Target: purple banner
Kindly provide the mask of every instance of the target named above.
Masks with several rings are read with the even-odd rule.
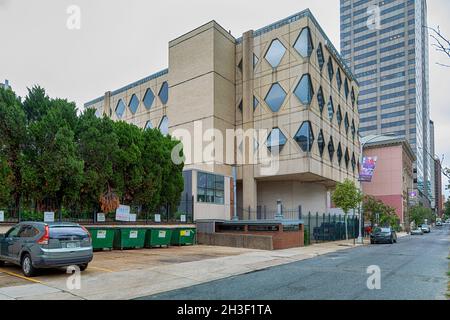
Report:
[[[359,181],[364,182],[371,182],[375,170],[377,159],[377,157],[364,157],[363,159],[362,168],[361,166]]]

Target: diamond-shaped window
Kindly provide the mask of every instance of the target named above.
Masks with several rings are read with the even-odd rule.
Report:
[[[153,127],[152,123],[150,122],[152,121],[147,121],[145,125],[144,130],[152,129]]]
[[[117,104],[115,111],[116,114],[118,118],[122,118],[122,117],[124,113],[126,108],[124,103],[122,99],[120,99]]]
[[[279,83],[274,83],[271,87],[265,98],[265,101],[270,108],[273,112],[278,112],[280,109],[286,97],[286,93]]]
[[[322,87],[320,87],[317,94],[317,99],[320,112],[322,115],[323,110],[325,106],[325,101],[323,93]]]
[[[333,139],[334,138],[330,137],[330,140],[328,144],[328,151],[331,163],[333,161],[335,150]]]
[[[348,148],[346,148],[345,155],[344,157],[345,161],[346,168],[348,168],[350,162],[350,158]]]
[[[352,106],[354,109],[356,100],[354,89],[352,86],[351,93],[351,98]]]
[[[147,109],[150,109],[152,107],[154,100],[155,97],[151,89],[149,88],[148,88],[145,93],[143,101],[144,105]]]
[[[169,96],[169,86],[167,82],[164,82],[162,85],[158,95],[159,95],[161,101],[164,105],[167,104]]]
[[[239,103],[238,107],[241,112],[243,111],[243,101],[242,99]]]
[[[341,143],[339,142],[337,150],[337,154],[338,164],[341,165],[341,163],[343,155],[342,150]]]
[[[265,58],[272,67],[275,68],[279,65],[282,59],[286,52],[286,49],[282,43],[277,39],[273,40],[265,56]]]
[[[317,57],[320,71],[322,71],[325,61],[324,55],[323,52],[322,44],[320,42],[318,46],[316,53],[317,51]]]
[[[135,114],[139,106],[139,100],[135,94],[133,94],[131,99],[129,103],[129,107],[132,113]]]
[[[304,74],[298,84],[294,91],[294,93],[301,103],[305,105],[309,105],[311,102],[314,95],[314,90],[312,85],[311,78],[309,74]]]
[[[314,49],[310,31],[311,30],[307,27],[306,27],[302,29],[302,30],[294,45],[294,47],[299,54],[303,57],[305,58],[310,56],[313,50]]]
[[[332,81],[334,74],[334,68],[332,60],[332,58],[330,57],[327,64],[329,79],[331,81]]]
[[[301,149],[305,152],[311,152],[314,140],[314,135],[312,129],[311,123],[310,121],[306,121],[302,123],[302,124],[295,136],[294,135],[294,140],[297,142]]]
[[[332,97],[330,95],[330,102],[329,100],[327,108],[328,110],[328,115],[330,122],[333,120],[334,114],[335,111]]]
[[[254,112],[259,104],[259,101],[254,95],[253,100],[253,104]]]
[[[163,135],[168,135],[169,133],[169,121],[167,116],[163,116],[163,117],[158,127],[160,131]]]
[[[352,139],[356,138],[355,137],[356,132],[356,128],[355,124],[354,119],[352,119],[351,130],[352,135]]]
[[[337,84],[339,91],[341,90],[342,84],[342,78],[340,69],[338,68],[336,76]]]
[[[325,147],[325,141],[323,133],[323,130],[321,129],[318,136],[318,145],[320,156],[323,157],[323,155]]]
[[[348,132],[350,125],[348,114],[349,113],[346,113],[344,122],[346,134],[348,134]]]
[[[344,90],[346,99],[348,99],[349,91],[349,86],[348,81],[349,80],[345,79],[344,86]]]
[[[355,171],[356,165],[356,160],[355,155],[353,152],[351,162],[352,166],[352,170]]]
[[[341,106],[339,104],[338,109],[336,115],[337,122],[339,127],[341,126],[342,120],[343,119],[342,116]]]
[[[284,147],[287,142],[287,138],[286,137],[279,128],[274,128],[270,133],[267,139],[266,143],[267,147],[272,153],[276,153],[280,151]]]
[[[243,70],[243,61],[242,58],[238,64],[238,66],[237,66],[240,71],[242,72]]]

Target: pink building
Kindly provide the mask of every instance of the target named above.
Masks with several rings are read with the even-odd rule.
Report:
[[[364,157],[377,157],[376,168],[371,182],[362,182],[362,189],[364,194],[372,196],[389,206],[394,207],[402,225],[406,227],[409,222],[406,221],[409,195],[413,190],[413,164],[416,158],[408,142],[404,138],[395,136],[366,136],[361,141],[364,146]]]

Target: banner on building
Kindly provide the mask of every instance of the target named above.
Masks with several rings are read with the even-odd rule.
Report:
[[[377,157],[364,157],[363,160],[361,168],[360,173],[359,181],[364,182],[371,182],[373,177],[376,165],[377,159]]]

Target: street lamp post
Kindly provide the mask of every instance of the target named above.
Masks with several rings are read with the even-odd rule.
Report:
[[[364,157],[363,153],[365,145],[374,140],[377,138],[385,136],[395,136],[395,134],[389,133],[385,133],[387,134],[379,135],[375,135],[369,139],[365,141],[360,143],[360,165],[362,165]],[[362,224],[362,214],[363,216],[362,204],[361,204],[359,212],[359,223],[358,234],[358,238],[357,242],[360,244],[363,244],[363,235],[361,234]],[[362,189],[362,184],[361,186],[361,191]]]

